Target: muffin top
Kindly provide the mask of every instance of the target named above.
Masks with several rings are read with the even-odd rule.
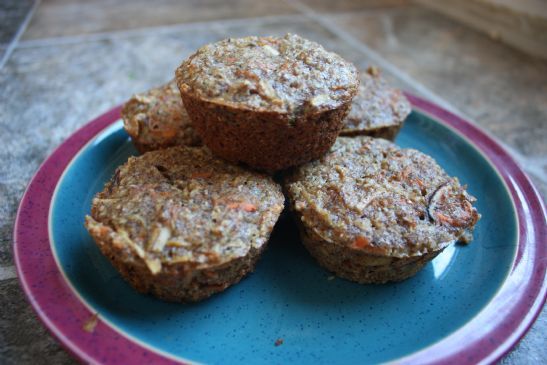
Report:
[[[182,103],[179,89],[174,80],[164,85],[135,95],[124,105],[121,113],[125,129],[132,138],[140,151],[144,152],[177,145],[197,146],[201,144],[200,138],[191,126],[190,120]]]
[[[359,83],[358,74],[354,66],[336,54],[328,51],[318,44],[295,35],[288,34],[283,37],[248,37],[236,39],[231,38],[204,46],[182,63],[176,72],[177,83],[182,92],[187,92],[212,102],[248,110],[295,114],[311,113],[334,109],[351,100],[356,93]]]
[[[204,147],[173,147],[166,149],[147,153],[139,157],[131,157],[126,164],[118,168],[113,178],[93,200],[91,214],[86,223],[89,230],[110,230],[114,243],[125,246],[146,262],[151,272],[155,274],[165,265],[183,263],[197,269],[219,265],[235,258],[244,256],[253,248],[260,248],[266,241],[283,208],[284,199],[280,186],[267,176],[249,171],[216,158]]]
[[[430,157],[414,149],[401,149],[387,140],[364,137],[340,137],[329,153],[320,159],[297,168],[286,180],[286,187],[294,209],[299,213],[305,229],[314,233],[326,241],[377,256],[404,257],[415,256],[440,249],[458,239],[470,240],[470,233],[480,216],[472,205],[475,200],[460,185],[457,178],[452,178]]]
[[[365,72],[361,73],[361,81],[357,95],[353,100],[350,112],[344,121],[344,125],[341,134],[344,135],[350,135],[364,131],[370,131],[381,128],[396,126],[401,124],[411,111],[411,107],[409,102],[400,90],[391,87],[381,75],[380,71],[375,67],[369,67]]]

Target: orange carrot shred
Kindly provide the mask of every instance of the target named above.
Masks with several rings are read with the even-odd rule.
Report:
[[[227,207],[231,209],[241,209],[247,212],[255,212],[257,209],[257,207],[253,204],[245,202],[235,202],[227,204]]]
[[[438,213],[436,213],[438,220],[444,223],[447,223],[452,224],[453,220],[453,219],[441,213],[436,212]]]
[[[104,235],[108,235],[110,233],[110,229],[109,228],[105,226],[101,226],[98,231],[99,235],[104,236]]]
[[[256,206],[250,203],[241,203],[240,205],[242,209],[248,212],[255,212],[257,210]]]
[[[384,255],[386,250],[382,247],[380,247],[372,245],[368,238],[362,236],[358,236],[353,243],[351,247],[355,249],[365,250],[368,254],[369,253],[377,255]]]
[[[365,237],[361,236],[358,236],[353,243],[353,247],[356,248],[361,249],[365,247],[370,245],[370,244],[369,240]]]

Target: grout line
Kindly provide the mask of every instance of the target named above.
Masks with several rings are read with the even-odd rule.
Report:
[[[36,10],[40,4],[41,0],[36,0],[35,2],[25,17],[25,18],[19,27],[16,33],[9,44],[0,62],[0,70],[2,70],[4,66],[15,49],[21,36],[22,36],[24,32],[27,28]]]
[[[196,22],[157,26],[145,27],[115,31],[104,32],[57,37],[20,41],[18,48],[46,47],[48,46],[74,44],[85,42],[94,42],[111,39],[125,38],[143,35],[150,35],[152,31],[154,34],[162,34],[171,33],[175,31],[192,30],[206,27],[221,26],[236,26],[268,24],[285,20],[296,20],[302,17],[300,14],[291,14],[287,15],[277,15],[249,18],[242,18],[226,19]]]
[[[150,35],[150,31],[156,34],[164,34],[179,30],[191,30],[206,27],[255,25],[266,24],[285,20],[292,21],[301,19],[303,14],[299,13],[287,14],[273,15],[258,17],[223,19],[219,19],[186,23],[177,23],[169,25],[165,25],[153,26],[102,32],[64,36],[25,40],[19,42],[18,48],[44,47],[48,46],[57,45],[73,44],[81,42],[92,42],[115,38],[122,38],[143,35]],[[370,10],[360,10],[352,12],[341,12],[336,14],[336,16],[343,16],[353,14],[361,14],[364,16],[377,16],[381,9],[374,9]]]
[[[11,265],[11,266],[0,267],[0,281],[11,279],[17,277],[15,266]]]

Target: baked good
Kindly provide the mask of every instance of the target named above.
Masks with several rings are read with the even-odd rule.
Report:
[[[321,265],[343,278],[361,283],[380,283],[403,280],[413,275],[451,243],[458,240],[468,241],[472,239],[471,232],[480,216],[472,205],[474,200],[459,183],[457,178],[450,177],[432,158],[414,149],[401,149],[387,140],[368,137],[340,137],[329,153],[320,159],[298,167],[286,178],[285,187],[290,199],[292,209],[300,226],[303,243]]]
[[[361,73],[361,81],[358,93],[353,100],[351,109],[344,121],[344,125],[340,133],[343,136],[351,136],[362,135],[393,140],[401,128],[404,121],[411,111],[411,105],[401,90],[391,87],[382,76],[378,68],[371,66],[366,71]]]
[[[353,65],[334,53],[328,52],[320,45],[295,35],[288,34],[283,37],[249,37],[237,39],[228,39],[204,46],[182,63],[176,71],[176,78],[184,104],[195,128],[205,144],[217,155],[232,162],[242,162],[254,168],[269,171],[276,171],[314,159],[326,153],[335,140],[342,126],[342,121],[348,112],[359,85],[358,73]]]
[[[138,151],[142,153],[178,145],[187,146],[201,146],[201,140],[192,127],[187,113],[183,106],[179,91],[176,82],[172,81],[164,85],[135,95],[123,105],[121,115],[124,123],[124,127]]]
[[[138,157],[131,157],[127,163],[118,168],[113,178],[93,200],[91,215],[86,217],[86,227],[103,254],[107,256],[124,278],[139,292],[148,293],[167,301],[198,301],[223,290],[237,282],[253,269],[283,208],[284,198],[280,186],[269,177],[228,163],[211,155],[210,151],[204,147],[173,147],[166,149],[150,152]]]
[[[182,102],[179,90],[174,80],[164,85],[135,95],[123,105],[122,116],[125,129],[130,136],[138,151],[142,153],[178,145],[195,146],[201,145],[201,139],[193,128],[189,117]],[[399,131],[411,110],[410,104],[402,92],[389,86],[376,67],[371,66],[366,71],[361,73],[361,82],[357,94],[353,100],[351,110],[345,119],[340,135],[346,136],[365,135],[393,140]]]

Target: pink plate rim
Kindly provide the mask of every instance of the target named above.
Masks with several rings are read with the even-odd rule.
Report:
[[[15,222],[13,252],[19,280],[28,300],[44,325],[70,353],[83,362],[103,364],[131,363],[180,364],[181,360],[159,351],[128,337],[98,317],[92,331],[83,330],[87,322],[94,321],[94,314],[83,302],[66,281],[54,258],[49,237],[49,209],[55,189],[63,173],[74,157],[85,145],[102,131],[120,118],[121,107],[117,106],[82,127],[61,144],[42,164],[30,182],[20,204]],[[413,95],[406,94],[415,108],[452,129],[465,138],[489,160],[503,179],[515,206],[519,229],[517,255],[508,277],[492,301],[468,323],[447,337],[432,345],[395,361],[404,364],[447,363],[468,364],[481,362],[492,363],[504,356],[525,334],[539,314],[545,302],[547,290],[546,269],[547,265],[546,228],[546,213],[543,200],[529,179],[510,156],[493,138],[476,126],[430,102]]]

